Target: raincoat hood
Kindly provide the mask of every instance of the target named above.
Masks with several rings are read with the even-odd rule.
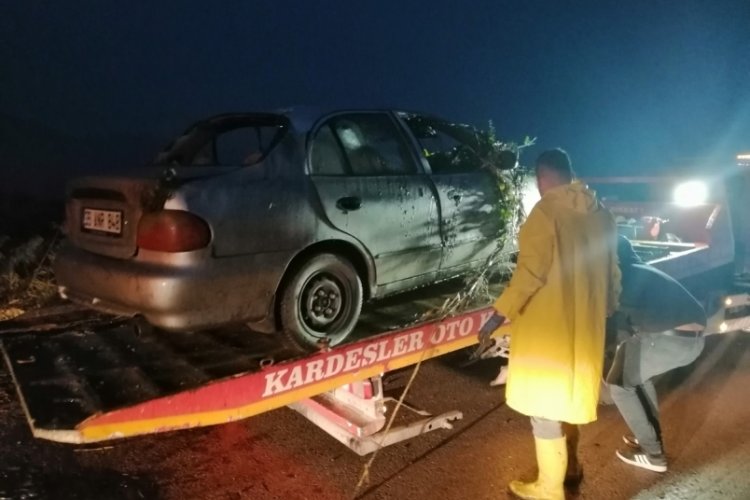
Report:
[[[566,208],[579,213],[592,213],[602,208],[598,201],[594,192],[578,181],[552,188],[541,199],[557,208]]]

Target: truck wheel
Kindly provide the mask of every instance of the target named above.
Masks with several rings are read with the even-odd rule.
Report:
[[[296,347],[309,351],[313,351],[325,345],[332,346],[342,343],[352,332],[358,320],[361,310],[363,298],[362,284],[359,276],[350,262],[344,258],[333,254],[321,254],[313,257],[296,270],[284,287],[280,301],[280,319],[283,333]]]

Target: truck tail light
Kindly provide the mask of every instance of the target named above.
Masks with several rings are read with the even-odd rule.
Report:
[[[158,212],[150,213],[143,215],[139,222],[137,234],[137,246],[143,249],[166,252],[182,252],[196,250],[208,246],[211,239],[211,234],[208,224],[201,218],[188,212],[177,210],[163,210]]]

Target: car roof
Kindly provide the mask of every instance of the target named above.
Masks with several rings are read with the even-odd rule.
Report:
[[[200,121],[212,121],[226,117],[235,116],[262,114],[268,114],[281,115],[285,117],[289,120],[291,127],[297,133],[304,134],[310,131],[318,121],[327,116],[333,114],[350,112],[354,113],[359,112],[385,112],[417,114],[428,117],[437,118],[432,114],[398,109],[378,108],[364,108],[333,106],[293,106],[295,107],[280,108],[268,111],[246,112],[238,112],[221,114],[208,117]]]
[[[320,106],[295,106],[274,111],[277,113],[286,116],[290,121],[295,130],[302,132],[306,132],[312,129],[318,121],[326,116],[333,114],[350,112],[354,113],[359,112],[391,112],[395,113],[408,111],[399,109],[385,108],[371,108]],[[424,113],[415,113],[419,115]]]

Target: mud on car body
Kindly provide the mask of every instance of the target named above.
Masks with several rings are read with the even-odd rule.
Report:
[[[466,127],[428,116],[388,110],[331,111],[298,109],[272,113],[224,114],[196,123],[159,154],[148,175],[121,177],[102,176],[78,179],[69,184],[66,208],[66,240],[54,266],[62,295],[95,309],[116,314],[139,316],[163,330],[195,330],[243,322],[262,332],[282,331],[302,348],[314,349],[322,341],[333,346],[343,341],[355,327],[363,302],[453,277],[477,268],[496,248],[502,221],[497,212],[498,188],[492,174],[481,168],[479,160],[467,166],[466,151],[472,151],[472,136]],[[464,162],[453,161],[460,152]]]

